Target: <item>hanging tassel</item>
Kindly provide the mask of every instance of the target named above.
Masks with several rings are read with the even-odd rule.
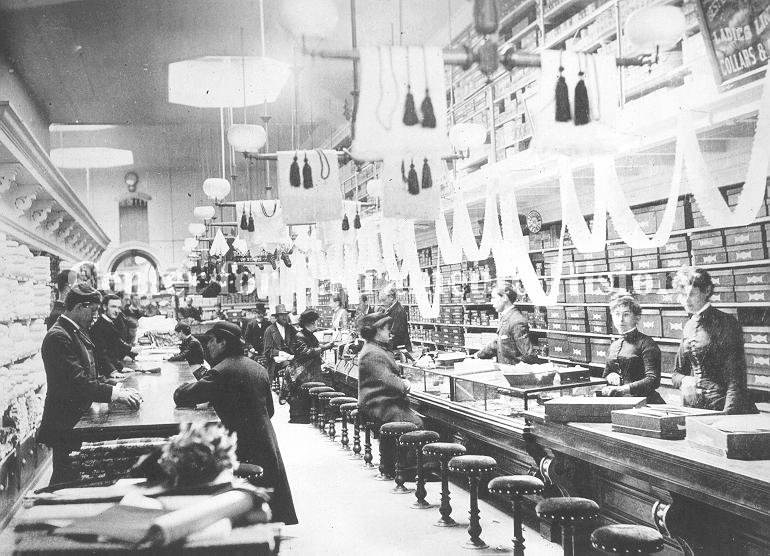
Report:
[[[305,154],[303,167],[302,172],[303,186],[305,189],[309,189],[313,187],[313,183],[312,170],[308,162],[307,155]]]
[[[249,232],[254,232],[255,230],[255,225],[252,213],[252,208],[250,203],[250,209],[248,221],[248,226],[247,228]]]
[[[291,258],[290,258],[288,253],[284,251],[281,255],[281,259],[287,268],[291,268],[292,264]]]
[[[433,184],[432,181],[432,175],[431,170],[428,164],[428,160],[429,159],[425,158],[422,170],[422,180],[421,185],[422,189],[431,188]]]
[[[589,100],[586,86],[583,77],[585,73],[581,70],[578,74],[579,78],[578,82],[575,87],[574,96],[574,123],[576,126],[585,125],[590,123],[590,113]]]
[[[403,159],[402,158],[401,165],[401,173],[402,181],[405,183],[407,183],[407,178],[405,170],[405,163]]]
[[[570,108],[568,87],[565,79],[562,73],[564,68],[560,66],[559,69],[559,76],[557,80],[555,91],[555,121],[560,122],[566,122],[571,120],[571,112]]]
[[[345,214],[342,220],[342,230],[347,232],[350,228],[349,221],[347,214]]]
[[[413,95],[411,91],[411,86],[407,84],[407,91],[404,110],[403,123],[408,126],[412,126],[419,123],[419,119],[417,115],[416,110],[415,103]]]
[[[294,187],[300,187],[300,171],[299,169],[297,153],[295,151],[295,156],[293,157],[293,161],[290,166],[290,171],[289,175],[290,185]]]
[[[419,180],[415,168],[414,161],[412,160],[409,171],[407,180],[409,193],[415,195],[419,194],[420,189]]]
[[[430,97],[428,85],[428,77],[427,58],[425,48],[423,46],[423,60],[425,83],[426,83],[425,96],[421,104],[422,122],[422,127],[427,128],[436,128],[436,120],[431,98]]]
[[[361,223],[360,216],[357,212],[354,219],[354,228],[356,229],[360,229],[361,227]]]
[[[245,204],[243,207],[242,214],[240,222],[240,229],[244,230],[244,231],[248,229],[248,223],[245,212]]]

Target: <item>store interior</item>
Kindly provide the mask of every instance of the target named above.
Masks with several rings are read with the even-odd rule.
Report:
[[[272,554],[581,554],[754,555],[770,553],[770,122],[770,3],[761,0],[0,0],[0,553],[119,553],[133,551]],[[379,394],[392,387],[397,393],[384,415]],[[228,360],[239,382],[222,387]],[[197,463],[184,460],[198,447],[206,453]]]

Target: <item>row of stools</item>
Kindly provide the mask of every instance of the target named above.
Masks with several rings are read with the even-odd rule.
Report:
[[[382,425],[379,430],[379,454],[378,479],[395,482],[394,493],[411,493],[405,486],[406,457],[411,451],[416,457],[415,498],[412,507],[420,509],[432,507],[427,503],[423,460],[425,456],[437,458],[440,463],[441,489],[440,517],[436,525],[446,527],[458,525],[451,516],[450,494],[448,477],[450,472],[465,476],[468,481],[470,496],[469,522],[467,548],[488,548],[482,539],[478,495],[481,481],[496,472],[497,462],[489,456],[466,454],[466,448],[460,444],[441,442],[437,432],[419,429],[415,424],[406,422],[390,422]],[[376,425],[360,414],[356,398],[349,397],[320,382],[304,383],[301,390],[310,400],[310,423],[332,440],[337,440],[336,421],[341,420],[341,444],[344,449],[350,449],[348,425],[353,424],[352,452],[355,458],[363,457],[364,465],[374,469],[371,441],[372,431]],[[576,552],[576,527],[588,525],[599,516],[599,506],[590,499],[575,497],[554,497],[541,500],[536,506],[536,514],[561,526],[563,552],[565,556],[574,556]],[[643,526],[618,524],[596,528],[591,535],[591,543],[597,549],[610,554],[653,554],[663,550],[663,538],[655,529]],[[488,492],[508,498],[512,505],[513,517],[513,556],[524,556],[524,548],[522,504],[525,496],[540,495],[545,491],[545,483],[530,474],[493,477],[487,484]],[[360,436],[363,428],[364,436],[363,447]]]

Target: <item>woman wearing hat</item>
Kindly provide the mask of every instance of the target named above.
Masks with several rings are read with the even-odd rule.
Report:
[[[270,420],[274,413],[270,382],[264,367],[242,354],[245,346],[238,325],[228,322],[217,322],[205,335],[207,357],[212,368],[196,382],[180,385],[174,393],[174,400],[177,405],[188,406],[206,402],[211,403],[223,424],[229,431],[237,433],[237,446],[236,453],[239,461],[259,465],[264,469],[263,479],[266,487],[275,489],[271,505],[274,520],[290,524],[298,523],[290,489],[275,433]]]
[[[322,381],[321,371],[322,365],[322,359],[321,354],[334,346],[334,342],[322,343],[316,338],[317,322],[320,317],[318,313],[311,309],[307,309],[299,317],[300,332],[297,334],[294,352],[295,357],[293,362],[289,388],[290,423],[309,423],[310,400],[301,396],[300,386],[306,382]]]
[[[413,422],[422,429],[423,423],[419,415],[410,408],[407,396],[410,386],[407,381],[399,377],[399,368],[389,346],[392,318],[383,313],[372,313],[361,318],[358,325],[361,336],[366,342],[359,356],[359,389],[358,396],[360,411],[366,417],[375,421],[377,427],[389,422],[402,421]]]

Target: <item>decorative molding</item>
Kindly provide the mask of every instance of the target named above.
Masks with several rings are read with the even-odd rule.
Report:
[[[24,185],[16,183],[16,187],[12,188],[9,194],[9,200],[15,209],[20,215],[30,209],[34,200],[37,198],[38,188],[36,185]]]
[[[53,199],[70,215],[76,220],[100,248],[106,248],[110,241],[109,237],[99,225],[64,177],[51,161],[47,153],[26,127],[7,101],[1,101],[0,106],[0,141]]]
[[[6,193],[15,185],[15,181],[21,171],[21,165],[17,163],[9,163],[7,164],[0,164],[0,194]]]

